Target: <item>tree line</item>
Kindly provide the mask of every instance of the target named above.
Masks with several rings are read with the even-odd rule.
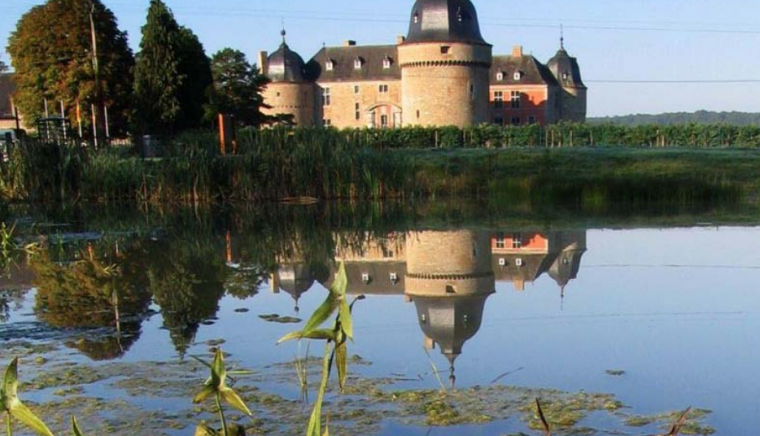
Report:
[[[93,107],[107,107],[111,134],[140,133],[168,134],[212,124],[218,112],[233,114],[241,125],[258,126],[263,120],[261,91],[267,80],[241,51],[227,48],[208,58],[202,44],[192,30],[178,23],[172,12],[162,0],[151,0],[142,34],[139,51],[135,56],[129,46],[127,33],[119,29],[116,17],[100,0],[49,0],[43,4],[34,7],[22,16],[10,38],[8,49],[15,72],[14,79],[17,89],[14,99],[28,125],[35,125],[46,113],[59,115],[62,106],[68,120],[73,126],[80,122],[87,129],[91,128]],[[92,56],[97,47],[97,56]]]
[[[684,112],[657,114],[638,114],[621,116],[601,117],[589,119],[589,122],[595,124],[603,124],[607,123],[627,126],[658,125],[710,124],[728,124],[742,126],[760,126],[760,113],[699,111],[695,112]]]

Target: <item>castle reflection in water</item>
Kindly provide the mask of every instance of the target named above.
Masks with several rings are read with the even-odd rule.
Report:
[[[515,232],[495,233],[467,230],[448,231],[423,231],[379,236],[367,234],[361,243],[335,234],[337,250],[335,262],[320,273],[314,271],[303,254],[296,251],[287,258],[280,259],[277,270],[270,278],[270,286],[273,292],[285,291],[296,300],[296,311],[301,295],[310,290],[316,281],[329,288],[341,262],[345,263],[348,279],[348,294],[353,295],[386,295],[402,297],[416,306],[418,320],[427,350],[438,347],[451,364],[451,381],[454,382],[454,362],[462,352],[465,342],[474,337],[480,328],[486,301],[495,291],[497,282],[511,283],[516,291],[525,291],[526,285],[534,282],[546,274],[557,283],[559,295],[563,297],[565,288],[578,275],[582,257],[587,248],[585,231]]]

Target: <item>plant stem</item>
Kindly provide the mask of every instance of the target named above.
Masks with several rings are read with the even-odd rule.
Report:
[[[222,407],[221,401],[221,397],[219,393],[217,393],[216,396],[216,403],[222,427],[222,434],[225,436],[229,436],[228,431],[226,420]]]
[[[6,422],[7,436],[12,436],[12,430],[11,417],[10,413],[7,413],[6,416]]]

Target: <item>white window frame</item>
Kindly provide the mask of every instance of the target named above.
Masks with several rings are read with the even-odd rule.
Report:
[[[327,60],[325,64],[326,71],[333,71],[334,69],[334,61],[330,60]]]

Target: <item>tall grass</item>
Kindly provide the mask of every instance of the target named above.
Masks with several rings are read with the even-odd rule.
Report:
[[[28,139],[15,149],[10,161],[0,168],[0,195],[7,201],[62,202],[120,202],[125,200],[156,204],[278,200],[300,198],[359,200],[507,196],[522,201],[558,201],[602,205],[618,201],[700,201],[731,197],[743,189],[760,187],[760,156],[749,150],[721,151],[611,149],[526,148],[465,150],[460,147],[498,147],[526,141],[533,131],[545,132],[539,127],[528,126],[523,130],[489,127],[461,130],[455,128],[382,130],[278,129],[240,132],[237,155],[221,155],[214,135],[207,132],[183,135],[163,144],[161,157],[142,159],[124,147],[96,151],[73,143],[51,144]],[[494,135],[529,135],[520,140]],[[596,127],[571,125],[564,128],[592,129]],[[585,136],[572,134],[577,139]]]

